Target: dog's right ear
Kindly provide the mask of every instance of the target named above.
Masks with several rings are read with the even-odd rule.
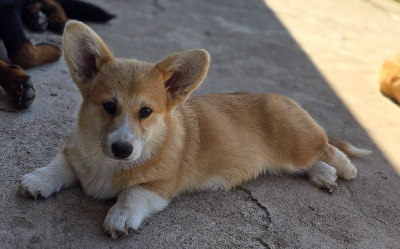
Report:
[[[63,37],[63,44],[64,56],[71,73],[72,78],[80,89],[85,83],[90,82],[102,66],[113,60],[113,54],[104,43],[100,37],[91,29],[86,25],[78,21],[69,21],[66,25]]]
[[[164,85],[167,91],[169,105],[172,106],[176,105],[185,101],[189,96],[203,81],[207,74],[210,61],[210,57],[207,51],[200,49],[192,49],[170,55],[156,64],[156,68],[161,72],[164,78]]]

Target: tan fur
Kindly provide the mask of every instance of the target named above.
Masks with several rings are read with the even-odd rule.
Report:
[[[380,72],[379,79],[381,92],[385,95],[398,103],[400,103],[400,54],[395,56],[394,56],[387,59],[383,64]]]
[[[163,209],[171,199],[182,192],[205,189],[219,189],[228,190],[265,172],[280,173],[307,172],[312,184],[332,190],[338,176],[347,179],[354,178],[357,171],[345,155],[329,143],[324,130],[293,100],[277,94],[258,94],[242,93],[203,95],[187,99],[205,78],[210,61],[208,53],[203,50],[189,50],[171,55],[155,64],[147,63],[132,59],[115,59],[105,44],[92,30],[82,23],[74,21],[67,24],[64,36],[64,54],[73,79],[81,91],[83,98],[76,129],[58,158],[65,165],[69,165],[87,194],[97,198],[109,198],[118,195],[117,204],[109,211],[104,224],[105,229],[114,237],[120,232],[136,229],[145,215]],[[143,141],[143,147],[136,159],[115,158],[109,151],[109,135],[121,130],[117,137],[122,140]],[[33,192],[41,184],[29,185],[33,180],[44,178],[45,174],[54,175],[50,168],[48,173],[44,170],[27,176],[20,186],[24,194]],[[115,114],[109,114],[103,104],[108,102],[115,103],[116,109]],[[146,119],[138,115],[144,106],[154,110]],[[140,203],[139,207],[126,206],[136,202]],[[45,185],[46,195],[53,189]],[[64,181],[70,183],[76,179],[70,177]],[[70,172],[60,166],[59,172]],[[146,193],[150,193],[148,198],[142,198]],[[132,149],[140,150],[139,145]]]

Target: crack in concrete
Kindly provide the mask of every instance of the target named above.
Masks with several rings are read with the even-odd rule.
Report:
[[[260,243],[264,248],[268,249],[272,249],[272,247],[268,245],[269,244],[265,242],[260,238],[255,238],[259,243],[260,241]]]
[[[166,8],[162,5],[161,5],[159,0],[154,0],[153,5],[153,6],[161,12],[165,12],[166,10]]]
[[[241,190],[246,193],[249,197],[257,206],[263,210],[266,215],[267,219],[269,223],[272,223],[272,219],[270,213],[267,208],[268,207],[263,206],[252,194],[251,191],[243,187],[238,187],[239,190]]]

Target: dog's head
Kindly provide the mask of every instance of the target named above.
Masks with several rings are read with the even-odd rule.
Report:
[[[86,25],[77,21],[69,21],[65,28],[63,40],[64,55],[74,81],[82,93],[83,100],[79,115],[79,126],[85,131],[96,135],[103,152],[109,158],[132,161],[139,159],[147,143],[158,139],[166,131],[166,122],[175,106],[185,101],[194,90],[199,86],[206,76],[209,64],[209,54],[204,50],[189,50],[171,55],[155,64],[147,63],[132,59],[116,59],[98,35]]]

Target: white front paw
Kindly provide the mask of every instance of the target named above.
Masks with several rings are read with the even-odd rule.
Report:
[[[117,238],[120,234],[128,235],[129,230],[137,230],[144,219],[152,213],[160,211],[167,206],[168,202],[156,193],[138,186],[123,190],[118,196],[117,202],[108,212],[103,225],[106,232],[110,234],[112,238]]]
[[[55,192],[59,191],[61,187],[56,183],[50,179],[46,173],[44,168],[35,170],[31,173],[24,175],[20,181],[19,186],[19,191],[18,189],[19,194],[25,197],[32,197],[35,199],[39,197],[47,198]]]
[[[141,223],[144,218],[134,207],[130,207],[117,202],[108,212],[103,224],[103,226],[106,232],[111,235],[111,237],[115,239],[120,235],[128,235],[130,230],[137,230]]]

